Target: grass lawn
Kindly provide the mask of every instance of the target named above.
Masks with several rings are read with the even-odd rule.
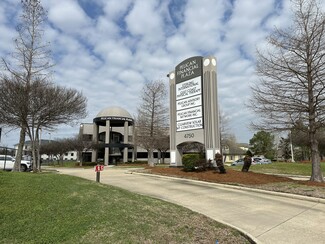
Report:
[[[179,206],[155,199],[132,193],[121,189],[74,177],[49,173],[36,174],[32,173],[0,172],[0,243],[199,243],[213,243],[217,240],[221,243],[249,243],[240,233],[206,217]]]
[[[312,171],[312,167],[311,163],[292,163],[278,162],[274,162],[270,164],[255,165],[251,165],[250,169],[248,170],[255,172],[263,173],[280,174],[299,175],[310,176]],[[325,162],[322,162],[321,165],[322,170],[324,177],[325,175]],[[242,166],[231,166],[231,168],[239,170],[241,170]]]

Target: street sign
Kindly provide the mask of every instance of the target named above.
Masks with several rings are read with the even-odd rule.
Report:
[[[95,172],[99,172],[104,170],[104,165],[96,165],[95,168]]]

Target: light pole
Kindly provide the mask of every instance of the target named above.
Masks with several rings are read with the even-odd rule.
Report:
[[[293,146],[292,142],[292,138],[291,129],[289,133],[290,137],[290,143],[291,157],[291,162],[295,162],[294,157]]]
[[[50,152],[50,156],[49,154],[47,160],[49,160],[51,164],[52,162],[52,155]],[[51,143],[51,132],[48,132],[49,136],[49,143]]]

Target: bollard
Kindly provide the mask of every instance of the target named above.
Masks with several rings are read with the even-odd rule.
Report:
[[[103,165],[99,165],[99,164],[95,166],[96,178],[96,182],[100,182],[100,171],[103,171],[104,170],[104,166]]]
[[[97,171],[96,174],[96,182],[100,182],[100,171]]]

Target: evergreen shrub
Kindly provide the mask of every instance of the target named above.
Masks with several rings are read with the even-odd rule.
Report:
[[[200,156],[199,154],[184,154],[182,158],[182,162],[184,171],[188,172],[193,171],[194,171],[197,165],[198,160],[199,162]]]

